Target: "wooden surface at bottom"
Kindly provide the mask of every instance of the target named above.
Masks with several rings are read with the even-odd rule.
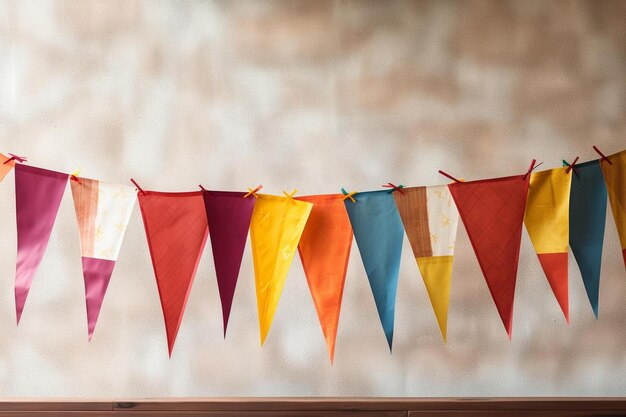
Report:
[[[168,398],[158,399],[97,399],[93,400],[33,399],[0,399],[0,417],[66,417],[146,417],[150,416],[159,417],[297,417],[453,417],[498,417],[502,416],[513,417],[529,416],[534,417],[593,417],[626,416],[626,398]]]

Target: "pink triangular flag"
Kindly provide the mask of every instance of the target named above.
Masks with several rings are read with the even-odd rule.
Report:
[[[16,164],[15,170],[16,215],[17,227],[17,255],[15,285],[15,295],[17,323],[19,323],[28,293],[47,246],[52,229],[66,185],[68,174],[48,170],[21,164]]]

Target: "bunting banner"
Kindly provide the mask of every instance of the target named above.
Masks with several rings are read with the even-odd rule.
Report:
[[[524,221],[528,233],[550,286],[568,323],[569,323],[568,285],[568,252],[569,230],[569,205],[572,171],[564,168],[558,168],[537,172],[531,174]]]
[[[459,217],[458,211],[447,186],[439,186],[402,188],[402,192],[393,192],[394,198],[415,258],[429,296],[442,337],[445,343],[447,336],[447,322],[454,250]]]
[[[385,190],[364,192],[354,195],[354,202],[349,199],[344,200],[357,244],[366,272],[376,305],[378,313],[390,350],[392,349],[394,326],[396,297],[404,230],[400,216],[391,191]]]
[[[133,208],[135,204],[136,198],[134,189],[129,186],[113,184],[92,179],[77,177],[71,177],[71,188],[79,230],[81,252],[85,290],[85,295],[88,326],[88,340],[92,339],[96,324],[102,304]]]
[[[327,346],[331,364],[334,360],[335,345],[346,274],[353,237],[350,220],[343,202],[344,196],[340,194],[330,194],[299,197],[295,199],[314,204],[299,242],[298,249],[309,287]]]
[[[626,150],[609,156],[600,160],[601,167],[605,181],[612,210],[613,217],[615,222],[620,240],[623,258],[626,266]]]
[[[455,202],[493,299],[508,335],[511,339],[515,289],[521,240],[521,235],[529,184],[528,174],[508,177],[455,183],[448,185]]]
[[[569,212],[570,219],[569,228],[569,242],[580,270],[585,288],[595,316],[598,317],[598,310],[600,275],[607,205],[607,192],[599,160],[594,160],[579,165],[575,165],[571,188]]]
[[[0,165],[0,182],[4,179],[9,172],[13,169],[15,165],[15,161],[9,157],[5,156],[4,154],[0,153],[0,161],[3,161]]]
[[[51,233],[66,186],[68,174],[48,170],[16,163],[15,168],[15,184],[17,235],[17,255],[15,285],[15,295],[17,324],[19,324],[26,300],[33,280],[47,247]]]
[[[243,192],[211,191],[203,190],[202,194],[204,199],[205,208],[210,232],[211,245],[219,293],[222,309],[224,338],[225,337],[233,299],[244,251],[253,210],[256,198]]]
[[[137,193],[142,216],[164,316],[168,345],[168,352],[171,357],[176,337],[183,317],[186,304],[208,234],[208,224],[202,192],[158,192],[141,190]]]
[[[254,207],[250,227],[259,320],[261,345],[264,344],[275,314],[289,270],[301,236],[313,205],[307,202],[295,200],[292,194],[285,197],[263,194],[258,194]]]

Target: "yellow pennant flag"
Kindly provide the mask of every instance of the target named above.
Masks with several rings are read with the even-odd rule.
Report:
[[[626,150],[609,156],[605,159],[600,159],[600,163],[605,181],[615,223],[616,224],[620,240],[623,257],[626,265]]]
[[[524,218],[524,222],[530,238],[545,274],[568,323],[569,323],[568,290],[568,258],[569,224],[570,191],[573,172],[562,168],[531,173],[530,184]]]
[[[254,207],[250,226],[250,230],[255,276],[261,343],[263,345],[270,328],[286,279],[288,272],[313,204],[293,199],[293,193],[285,197],[259,194]]]

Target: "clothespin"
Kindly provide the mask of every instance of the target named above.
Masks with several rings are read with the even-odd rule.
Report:
[[[143,195],[147,194],[146,193],[132,177],[130,180],[141,193]]]
[[[287,191],[283,191],[283,194],[288,198],[291,200],[293,200],[294,195],[299,191],[296,189],[292,189],[294,190],[290,193],[285,192]]]
[[[565,172],[568,173],[570,169],[571,170],[572,170],[577,177],[579,177],[579,173],[577,167],[575,166],[576,162],[579,158],[577,156],[571,166],[566,160],[562,160],[563,166],[566,167],[567,167]]]
[[[207,190],[200,184],[198,185],[201,190],[201,191],[206,192]]]
[[[341,191],[344,194],[343,198],[344,202],[346,199],[350,199],[352,203],[355,203],[356,201],[354,197],[358,192],[357,191],[347,192],[342,186]]]
[[[15,160],[21,163],[23,163],[27,161],[27,157],[23,157],[10,153],[9,152],[10,158],[3,162],[3,164],[6,164],[10,162],[11,161]]]
[[[259,197],[257,194],[258,191],[264,187],[261,184],[254,189],[249,188],[251,187],[247,187],[248,191],[243,197],[246,198],[251,195],[255,197],[253,198],[257,198]]]
[[[71,175],[70,173],[70,178],[71,180],[76,182],[79,183],[81,182],[78,176],[80,172],[80,168],[77,168]]]
[[[574,170],[574,172],[577,172],[575,166],[578,160],[579,160],[579,156],[577,156],[571,164],[567,163],[564,159],[563,161],[567,166],[565,172],[568,173],[572,170]]]
[[[594,145],[591,147],[600,155],[602,159],[609,163],[611,166],[612,164],[612,163],[598,148]]]
[[[463,182],[463,181],[456,178],[441,170],[437,171],[442,175],[458,183]]]
[[[405,187],[403,186],[405,185],[401,184],[397,186],[392,183],[389,182],[389,183],[382,185],[382,187],[387,188],[391,188],[391,190],[389,190],[389,193],[396,192],[394,191],[399,191],[402,195],[405,192],[401,189]]]
[[[533,172],[533,169],[536,169],[535,164],[537,161],[538,160],[534,159],[530,162],[530,166],[528,168],[528,172],[527,170],[525,175],[524,173],[524,181],[526,181],[526,179],[531,172]]]

